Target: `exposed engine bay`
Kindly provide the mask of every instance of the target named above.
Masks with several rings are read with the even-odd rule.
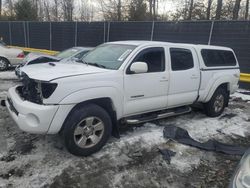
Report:
[[[51,83],[39,81],[32,79],[30,79],[27,75],[23,74],[21,80],[22,86],[21,84],[18,88],[17,86],[17,90],[19,94],[23,99],[34,103],[41,104],[43,103],[43,99],[45,99],[49,98],[52,93],[53,93],[57,86],[57,84],[55,83]]]

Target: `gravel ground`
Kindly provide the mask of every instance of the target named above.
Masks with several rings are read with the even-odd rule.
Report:
[[[230,104],[221,117],[215,118],[208,118],[200,111],[194,111],[188,114],[182,116],[169,118],[135,127],[124,127],[121,134],[121,139],[111,138],[108,144],[99,152],[89,157],[76,157],[68,153],[64,147],[58,135],[32,135],[20,131],[8,114],[6,108],[0,107],[0,187],[95,187],[178,187],[182,188],[193,187],[227,187],[234,170],[241,157],[212,152],[208,152],[167,140],[163,138],[163,127],[170,125],[175,125],[187,129],[192,137],[202,142],[212,138],[226,143],[238,145],[248,146],[250,142],[250,97],[249,92],[240,90],[231,98]],[[16,84],[13,75],[9,75],[5,73],[3,78],[0,76],[0,99],[4,98],[9,87]],[[165,148],[170,149],[176,153],[169,164],[159,152],[159,148]]]

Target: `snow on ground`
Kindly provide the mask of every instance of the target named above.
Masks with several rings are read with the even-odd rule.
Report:
[[[89,157],[76,157],[69,154],[63,146],[58,136],[54,136],[32,135],[21,132],[9,116],[6,109],[0,107],[0,187],[72,187],[82,185],[85,187],[97,187],[101,185],[105,187],[186,187],[196,187],[186,185],[189,181],[189,176],[206,161],[210,168],[215,170],[214,172],[225,170],[224,168],[216,170],[218,167],[215,165],[218,160],[218,156],[222,157],[221,163],[226,161],[225,157],[213,152],[208,152],[167,140],[163,136],[163,130],[165,126],[171,125],[175,125],[186,129],[193,138],[199,141],[204,142],[210,139],[215,139],[223,142],[228,143],[228,138],[240,138],[245,139],[250,136],[250,107],[246,102],[238,99],[248,100],[248,95],[242,93],[247,91],[239,90],[232,98],[230,104],[221,117],[215,118],[210,118],[199,111],[194,111],[188,114],[176,117],[169,118],[145,124],[140,127],[134,127],[121,133],[121,139],[111,138],[101,151]],[[167,148],[177,153],[172,159],[170,164],[163,160],[162,156],[158,153],[158,148]],[[13,81],[5,80],[1,80],[1,72],[0,75],[0,99],[5,97],[7,89],[15,84]],[[201,170],[197,175],[207,177],[206,171]],[[218,175],[213,182],[218,182],[216,178],[221,177],[228,178],[228,176]],[[230,158],[235,164],[239,159]],[[197,187],[202,187],[200,181]],[[224,187],[228,186],[224,184],[218,187]],[[227,173],[231,176],[232,171]],[[227,178],[225,181],[230,182]]]
[[[231,97],[236,98],[241,98],[241,99],[246,101],[250,101],[250,91],[245,90],[241,89],[238,90],[238,91],[231,95]]]
[[[2,91],[4,92],[0,92],[0,98],[5,98],[7,95],[7,91]]]

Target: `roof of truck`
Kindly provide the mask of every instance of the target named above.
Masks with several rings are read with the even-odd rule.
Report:
[[[164,42],[158,41],[154,41],[136,40],[128,40],[126,41],[122,41],[110,42],[108,43],[115,44],[121,44],[128,45],[143,46],[153,44],[158,45],[156,44],[163,45],[168,45],[182,47],[193,47],[197,49],[212,49],[225,50],[229,50],[231,51],[233,49],[226,47],[210,45],[194,44],[182,43]]]

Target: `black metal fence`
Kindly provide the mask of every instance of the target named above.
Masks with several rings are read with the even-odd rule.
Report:
[[[0,37],[2,37],[7,44],[12,45],[55,50],[62,50],[74,46],[95,46],[104,42],[120,40],[150,40],[188,43],[217,45],[230,47],[234,49],[238,58],[242,72],[250,73],[250,21],[196,21],[188,22],[183,22],[0,22]]]

